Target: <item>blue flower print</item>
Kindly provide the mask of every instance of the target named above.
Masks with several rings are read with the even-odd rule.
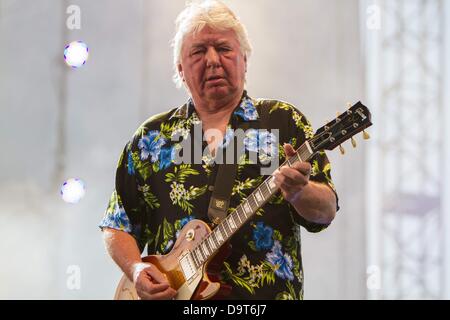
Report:
[[[245,98],[237,109],[234,113],[236,115],[240,116],[243,120],[247,121],[256,120],[258,119],[258,113],[251,99],[247,98]]]
[[[281,245],[279,241],[275,241],[271,251],[266,254],[267,261],[274,266],[275,274],[279,277],[283,279],[287,279],[293,282],[294,276],[292,272],[293,264],[292,259],[286,252],[283,256],[281,249]]]
[[[154,130],[148,132],[144,137],[139,140],[138,146],[141,150],[141,160],[146,160],[150,154],[151,157],[151,162],[153,163],[157,161],[162,147],[167,141],[163,137],[159,136],[159,131]]]
[[[180,229],[176,231],[176,238],[178,238],[181,230],[188,222],[194,219],[195,219],[195,217],[191,215],[192,216],[188,216],[180,220]]]
[[[129,233],[131,232],[131,228],[129,219],[123,207],[116,203],[112,212],[108,212],[104,217],[100,223],[100,227],[108,227],[114,229],[121,230]]]
[[[278,147],[277,138],[274,134],[269,132],[269,131],[264,130],[259,132],[258,141],[258,146],[260,150],[260,152],[270,157],[276,156],[278,153]]]
[[[160,170],[168,168],[172,163],[175,158],[176,152],[176,150],[174,146],[170,146],[172,147],[163,148],[161,149],[160,156],[160,163],[159,168]]]
[[[168,253],[172,247],[174,243],[174,241],[173,240],[169,240],[163,251],[164,253]]]
[[[182,229],[188,222],[190,222],[192,220],[196,219],[195,218],[195,217],[191,215],[186,217],[182,219],[181,218],[180,224]]]
[[[264,226],[263,222],[259,221],[256,225],[255,229],[253,231],[253,238],[255,242],[255,246],[257,250],[268,249],[272,248],[273,244],[273,240],[272,237],[273,233],[273,229],[272,228],[268,226]]]
[[[128,174],[130,175],[134,175],[135,173],[135,169],[134,162],[133,160],[131,151],[128,152],[127,164]]]
[[[223,140],[219,145],[218,147],[224,149],[228,146],[231,140],[233,139],[234,135],[234,131],[231,127],[227,128],[224,139]]]
[[[246,131],[244,141],[244,145],[245,149],[251,152],[258,152],[258,134],[259,136],[258,130],[254,129],[250,129]]]
[[[244,140],[244,145],[245,149],[251,152],[258,152],[262,155],[272,158],[278,155],[278,148],[277,137],[272,133],[266,130],[249,129],[246,132]]]

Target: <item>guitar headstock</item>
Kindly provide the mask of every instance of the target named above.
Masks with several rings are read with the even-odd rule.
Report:
[[[360,102],[358,102],[337,118],[317,130],[313,138],[308,141],[313,151],[316,152],[323,150],[332,150],[368,127],[372,125],[371,118],[371,114],[367,107]]]

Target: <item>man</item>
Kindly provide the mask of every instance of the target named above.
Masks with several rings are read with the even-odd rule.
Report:
[[[279,157],[280,161],[295,154],[294,147],[298,148],[305,140],[312,137],[312,128],[304,116],[290,104],[274,100],[251,99],[244,90],[248,60],[251,50],[245,29],[229,8],[216,0],[190,4],[178,17],[174,48],[175,81],[179,85],[183,84],[191,98],[185,105],[149,119],[141,126],[124,149],[118,165],[115,188],[105,215],[100,225],[109,254],[134,284],[141,299],[172,299],[177,293],[170,286],[165,275],[154,266],[141,261],[141,254],[147,244],[148,254],[166,254],[170,251],[182,227],[191,219],[201,219],[210,224],[207,213],[217,168],[204,158],[202,163],[174,164],[174,155],[179,147],[171,138],[177,133],[186,138],[192,131],[193,126],[201,121],[205,133],[215,129],[213,136],[205,146],[212,158],[220,148],[224,148],[228,131],[246,123],[251,129],[261,126],[261,117],[265,112],[270,115],[268,129],[280,129],[279,142],[284,147],[267,150],[254,150],[249,139],[243,142],[247,151],[257,151],[259,159]],[[291,167],[285,166],[274,173],[276,183],[280,190],[231,240],[233,251],[222,266],[221,281],[233,288],[228,298],[237,299],[303,299],[303,276],[300,247],[300,225],[312,232],[317,232],[327,227],[334,218],[337,208],[337,198],[330,176],[330,167],[325,153],[318,153],[311,162],[296,162]],[[251,164],[247,157],[240,165],[232,191],[229,211],[233,211],[264,179],[260,172],[261,164]]]

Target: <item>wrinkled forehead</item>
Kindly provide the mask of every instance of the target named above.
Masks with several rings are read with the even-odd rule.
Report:
[[[240,45],[236,34],[234,30],[230,29],[225,30],[221,30],[213,29],[209,27],[205,27],[198,31],[194,31],[186,35],[183,42],[183,48],[190,48],[198,46],[213,45],[227,44],[232,45]]]

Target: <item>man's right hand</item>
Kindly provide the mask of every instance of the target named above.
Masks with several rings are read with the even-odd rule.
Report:
[[[153,264],[147,263],[141,262],[143,263],[136,263],[133,267],[133,282],[135,286],[137,293],[141,299],[146,300],[162,300],[166,299],[168,300],[174,298],[177,293],[177,291],[171,288],[166,275],[159,271]]]

